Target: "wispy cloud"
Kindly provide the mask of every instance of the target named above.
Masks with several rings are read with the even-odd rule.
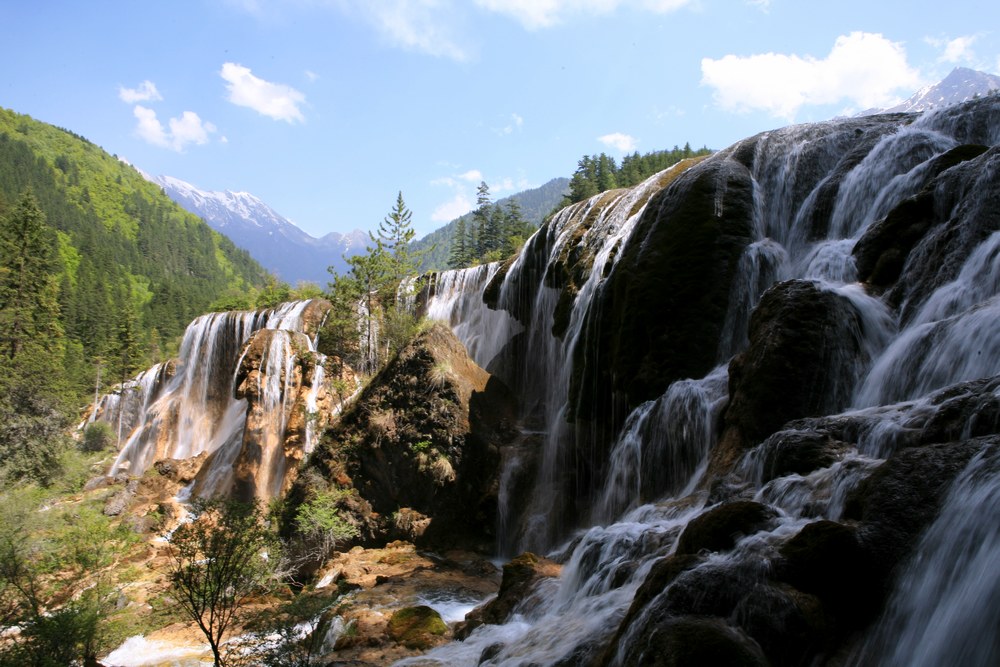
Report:
[[[766,13],[770,10],[771,0],[746,0],[747,4],[758,9],[763,12]]]
[[[929,37],[924,39],[927,43],[941,51],[938,61],[946,63],[957,64],[962,62],[971,63],[975,61],[976,57],[972,47],[979,37],[978,35],[967,35],[951,39],[945,38],[944,39]]]
[[[512,113],[508,119],[506,119],[506,124],[501,127],[492,129],[495,133],[501,136],[512,135],[515,131],[519,131],[523,127],[524,121],[523,117],[516,113]]]
[[[220,76],[227,82],[228,100],[234,104],[250,108],[265,116],[290,123],[306,121],[299,107],[305,103],[305,95],[288,85],[270,82],[255,76],[249,68],[232,62],[227,62],[221,67]]]
[[[168,122],[169,130],[164,127],[153,109],[137,104],[132,111],[137,121],[136,133],[143,140],[153,145],[181,152],[189,145],[201,145],[209,142],[209,135],[215,132],[216,128],[212,123],[203,121],[195,112],[185,110],[179,118],[171,118]]]
[[[431,219],[436,222],[448,222],[472,210],[474,206],[473,201],[464,193],[459,192],[455,194],[452,198],[435,208],[431,215]]]
[[[163,99],[156,87],[154,83],[148,80],[144,80],[138,87],[133,89],[122,86],[119,87],[119,98],[123,101],[129,104],[134,104],[139,102],[154,101],[159,101]]]
[[[483,177],[481,171],[477,169],[473,169],[459,175],[458,178],[464,181],[477,184],[483,180]]]
[[[900,43],[890,41],[881,34],[854,32],[837,38],[829,55],[821,59],[815,57],[770,53],[747,56],[727,55],[720,59],[703,58],[702,63],[702,83],[715,89],[714,96],[716,103],[724,109],[738,112],[762,110],[776,117],[792,120],[802,106],[849,103],[861,108],[889,106],[898,99],[897,91],[911,92],[922,83],[918,72],[908,64],[905,51]]]
[[[637,142],[635,138],[629,135],[618,132],[598,137],[598,141],[607,146],[615,149],[623,153],[630,153],[636,150]]]
[[[576,14],[591,15],[599,15],[611,13],[621,7],[631,8],[660,14],[675,11],[685,6],[693,4],[693,0],[475,0],[477,6],[492,12],[508,15],[522,24],[526,29],[533,30],[550,27],[564,21],[568,16]]]
[[[461,61],[469,59],[469,50],[456,36],[452,3],[445,0],[380,0],[376,3],[369,0],[346,0],[391,43],[402,48]]]

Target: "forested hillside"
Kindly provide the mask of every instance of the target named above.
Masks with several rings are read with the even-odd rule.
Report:
[[[565,178],[555,178],[539,187],[500,199],[495,204],[506,210],[512,201],[519,205],[521,217],[534,228],[538,227],[546,215],[559,205],[567,191],[569,180]],[[421,253],[422,260],[420,272],[449,268],[449,258],[456,232],[460,221],[468,226],[473,224],[474,213],[470,212],[412,243],[412,253]]]
[[[49,253],[39,269],[50,276],[56,287],[57,321],[63,335],[64,368],[70,390],[91,386],[98,359],[104,360],[104,375],[110,383],[166,354],[192,318],[208,309],[210,303],[226,290],[244,290],[264,282],[267,273],[244,251],[210,229],[201,219],[184,211],[132,168],[80,136],[0,108],[0,218],[9,228],[26,193],[32,194],[41,218],[42,252]]]

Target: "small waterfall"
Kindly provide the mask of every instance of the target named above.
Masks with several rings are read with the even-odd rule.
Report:
[[[927,300],[917,314],[877,361],[859,389],[854,402],[859,407],[877,405],[920,397],[939,387],[967,380],[1000,374],[1000,338],[997,334],[997,323],[1000,319],[1000,232],[994,232],[971,253],[956,279],[938,288]]]
[[[610,455],[610,468],[601,498],[596,506],[593,519],[596,524],[612,521],[639,502],[648,502],[667,495],[679,494],[695,475],[716,438],[716,425],[721,409],[727,398],[727,367],[721,365],[703,380],[687,380],[673,383],[663,396],[640,406],[629,416]]]
[[[995,518],[1000,514],[1000,457],[995,447],[978,454],[954,482],[939,516],[922,538],[910,563],[900,577],[886,612],[864,646],[850,663],[858,665],[877,664],[889,667],[928,667],[949,664],[977,667],[995,665],[1000,658],[1000,648],[996,632],[1000,619],[1000,527]]]
[[[310,301],[299,301],[262,311],[238,311],[205,315],[194,320],[185,333],[174,375],[157,389],[150,389],[133,429],[110,471],[111,476],[123,470],[132,475],[141,474],[160,458],[186,459],[203,453],[212,455],[212,463],[199,484],[199,493],[208,495],[225,491],[232,482],[232,467],[240,452],[247,419],[248,400],[235,397],[234,382],[252,337],[261,330],[272,330],[271,345],[262,355],[259,377],[267,384],[258,387],[265,428],[263,433],[270,481],[262,486],[270,494],[280,487],[285,471],[282,440],[288,423],[291,377],[297,360],[290,341],[290,331],[300,335],[304,325],[304,313]],[[303,348],[315,355],[317,368],[322,368],[322,356],[315,352],[314,341],[301,335]],[[139,378],[163,376],[163,367],[142,373]],[[306,438],[305,448],[313,447],[314,428]],[[317,371],[312,382],[322,384],[322,371]],[[311,391],[320,391],[315,383]]]
[[[524,328],[507,311],[486,309],[483,304],[483,292],[501,269],[499,261],[465,269],[446,271],[434,275],[426,315],[430,319],[442,321],[452,327],[455,334],[465,346],[470,356],[478,365],[485,368],[511,338]]]

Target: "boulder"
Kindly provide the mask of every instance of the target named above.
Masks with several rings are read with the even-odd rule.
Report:
[[[793,280],[777,284],[765,293],[751,316],[749,331],[751,345],[729,363],[729,400],[725,415],[726,431],[723,435],[723,446],[713,453],[717,461],[733,456],[732,447],[740,451],[760,442],[791,420],[837,412],[847,406],[859,364],[865,361],[861,335],[862,328],[859,316],[849,300],[811,281]]]
[[[496,597],[468,614],[465,621],[456,628],[455,637],[464,640],[475,628],[485,624],[503,624],[516,611],[522,613],[526,612],[539,601],[533,594],[540,582],[560,575],[561,571],[560,565],[546,558],[529,552],[525,552],[504,565],[501,583]]]
[[[613,419],[613,396],[623,397],[630,408],[660,395],[672,381],[690,377],[702,377],[716,365],[716,343],[721,335],[729,303],[729,291],[740,258],[752,235],[753,185],[750,171],[734,160],[709,159],[689,169],[649,201],[618,261],[592,304],[587,326],[574,349],[574,368],[580,369],[572,380],[570,402],[576,416],[601,422]]]
[[[690,521],[678,540],[676,554],[695,554],[705,551],[723,551],[730,550],[740,538],[770,527],[778,514],[769,507],[753,501],[733,501],[716,506],[701,514]]]
[[[943,172],[965,161],[975,159],[988,150],[984,145],[961,145],[934,159],[925,172],[926,185],[918,194],[901,202],[882,219],[874,223],[867,229],[853,249],[859,278],[877,292],[881,292],[895,285],[903,271],[909,254],[924,238],[932,228],[944,222],[937,210],[939,196],[934,181]]]
[[[325,433],[307,467],[303,487],[318,479],[353,489],[383,521],[380,530],[370,536],[371,544],[404,535],[438,547],[491,540],[498,482],[499,448],[514,437],[515,401],[502,383],[475,364],[449,328],[436,323],[403,348],[369,384],[342,418]],[[293,488],[288,497],[292,505],[309,496],[306,488]]]
[[[806,475],[816,470],[828,467],[841,458],[851,448],[850,444],[835,439],[829,433],[813,429],[794,429],[790,428],[772,434],[759,446],[761,462],[762,483],[791,474]]]
[[[703,667],[709,665],[733,667],[764,667],[770,664],[758,645],[743,632],[718,618],[665,616],[654,619],[640,641],[635,641],[619,647],[620,659],[616,664],[649,667]]]
[[[438,612],[426,605],[401,608],[393,613],[388,622],[387,632],[392,639],[408,648],[426,650],[442,642],[442,636],[446,634],[448,629]]]

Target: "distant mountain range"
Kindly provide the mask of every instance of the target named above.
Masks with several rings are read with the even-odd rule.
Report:
[[[306,280],[325,286],[331,277],[327,269],[332,265],[341,273],[348,269],[343,257],[364,252],[368,238],[367,232],[355,230],[347,234],[332,232],[320,238],[313,237],[282,216],[255,195],[245,192],[222,191],[206,191],[182,180],[168,176],[153,176],[143,173],[147,180],[159,185],[170,198],[185,209],[201,217],[214,229],[228,237],[238,246],[248,251],[256,260],[283,280],[293,285],[299,281]]]
[[[902,103],[889,108],[868,110],[858,115],[872,115],[878,113],[903,112],[918,112],[959,103],[990,94],[1000,89],[1000,77],[968,68],[957,67],[946,78],[935,84],[922,88]]]
[[[247,192],[207,191],[180,179],[169,176],[153,176],[139,170],[146,179],[162,188],[171,199],[188,211],[201,217],[214,229],[226,236],[279,278],[291,284],[304,280],[325,286],[331,277],[327,267],[333,266],[338,272],[346,272],[348,268],[343,257],[365,252],[369,238],[367,231],[355,230],[345,235],[335,232],[316,239],[278,213],[259,198]],[[525,219],[537,224],[562,198],[570,180],[558,177],[539,187],[500,200],[517,199]],[[426,259],[440,255],[440,261],[431,263],[427,268],[444,268],[455,220],[414,243],[414,249],[429,249]]]

